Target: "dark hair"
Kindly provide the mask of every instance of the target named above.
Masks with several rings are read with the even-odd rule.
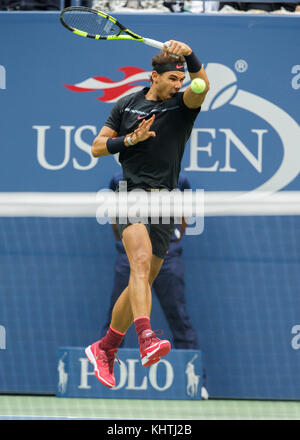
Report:
[[[186,62],[184,57],[182,56],[181,56],[178,58],[174,58],[174,56],[169,55],[162,51],[152,58],[152,64],[153,70],[155,70],[155,66],[159,65],[164,64],[174,63],[174,61],[179,61],[180,63],[184,63]],[[152,85],[152,77],[150,74],[150,82]]]
[[[155,65],[160,64],[164,64],[173,63],[178,61],[181,63],[185,63],[185,58],[182,56],[181,56],[177,59],[176,57],[176,59],[172,56],[167,54],[164,52],[160,52],[160,53],[153,57],[152,60],[152,67],[154,68]]]

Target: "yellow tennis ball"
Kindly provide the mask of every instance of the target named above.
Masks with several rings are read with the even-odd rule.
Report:
[[[195,93],[199,94],[204,92],[206,88],[206,84],[204,80],[200,78],[196,78],[192,80],[191,85],[191,90]]]

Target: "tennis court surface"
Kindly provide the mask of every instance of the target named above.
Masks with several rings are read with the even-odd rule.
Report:
[[[54,420],[58,419],[69,420],[78,420],[82,419],[91,420],[97,419],[110,420],[126,419],[131,420],[300,420],[300,402],[288,401],[228,400],[186,401],[167,401],[112,399],[99,399],[59,398],[52,396],[0,395],[0,420]]]

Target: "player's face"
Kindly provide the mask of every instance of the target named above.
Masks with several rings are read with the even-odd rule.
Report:
[[[154,83],[156,87],[157,95],[161,100],[169,99],[176,93],[181,89],[185,76],[184,72],[172,71],[168,71],[170,72],[165,72],[159,75],[158,74]]]

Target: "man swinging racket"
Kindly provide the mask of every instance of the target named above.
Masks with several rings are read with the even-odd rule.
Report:
[[[148,191],[162,189],[171,191],[177,187],[183,153],[194,123],[209,88],[209,82],[203,66],[189,46],[181,42],[170,40],[169,45],[165,44],[162,51],[151,60],[153,68],[150,88],[145,87],[142,91],[125,96],[115,104],[106,122],[92,144],[92,156],[99,157],[119,153],[119,158],[123,171],[123,179],[127,185],[127,190],[140,189]],[[162,266],[173,233],[174,223],[172,219],[166,224],[160,220],[158,224],[135,222],[122,223],[116,218],[118,231],[124,245],[130,266],[130,275],[128,284],[115,303],[109,328],[105,336],[100,340],[87,347],[85,351],[89,361],[93,364],[96,377],[101,383],[110,388],[114,387],[115,383],[113,368],[116,354],[127,330],[134,323],[137,334],[142,365],[146,367],[154,364],[169,353],[171,346],[168,340],[159,339],[151,327],[150,319],[152,298],[151,287]],[[183,92],[179,92],[185,77],[185,62],[192,84]]]

